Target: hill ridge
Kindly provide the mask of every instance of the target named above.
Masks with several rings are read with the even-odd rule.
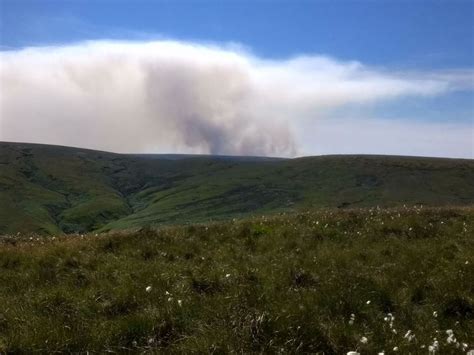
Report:
[[[288,159],[282,158],[211,156],[195,156],[173,159],[158,155],[124,154],[69,147],[23,143],[0,142],[0,233],[32,232],[50,234],[110,230],[164,224],[178,224],[240,217],[258,213],[270,213],[307,208],[342,208],[422,204],[432,206],[460,205],[474,205],[474,160],[464,159],[412,157],[376,155],[326,155]]]

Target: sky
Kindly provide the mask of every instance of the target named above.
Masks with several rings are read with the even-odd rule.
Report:
[[[69,145],[127,153],[185,153],[292,156],[328,154],[385,154],[474,158],[474,2],[466,0],[300,1],[52,1],[0,0],[0,140]]]

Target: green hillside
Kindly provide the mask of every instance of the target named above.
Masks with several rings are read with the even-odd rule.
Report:
[[[339,207],[343,208],[408,205],[421,204],[431,206],[458,205],[474,205],[474,160],[379,156],[326,156],[291,159],[276,159],[244,157],[186,156],[162,155],[126,155],[66,147],[16,143],[0,143],[0,234],[35,232],[45,234],[80,232],[140,227],[147,225],[187,223],[239,217],[255,213],[268,213],[309,208]]]

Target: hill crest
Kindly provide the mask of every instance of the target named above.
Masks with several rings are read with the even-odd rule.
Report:
[[[474,204],[474,160],[459,159],[365,155],[334,155],[296,158],[292,159],[256,157],[121,154],[77,148],[36,144],[0,142],[0,233],[32,232],[54,234],[139,227],[148,225],[188,223],[239,217],[259,213],[271,213],[306,208],[350,208],[422,204],[431,206],[470,205]]]

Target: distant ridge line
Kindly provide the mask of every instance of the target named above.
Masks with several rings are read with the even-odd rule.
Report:
[[[454,160],[459,160],[474,161],[474,158],[444,157],[430,156],[408,155],[378,154],[361,153],[341,154],[331,154],[309,155],[290,157],[261,156],[255,155],[236,155],[222,154],[168,153],[122,153],[104,150],[90,148],[53,144],[6,141],[0,141],[0,145],[26,145],[45,148],[59,148],[92,152],[111,154],[134,157],[176,160],[195,158],[207,158],[245,160],[271,160],[275,161],[280,160],[291,160],[311,158],[322,158],[327,157],[331,158],[344,157],[386,158],[394,157],[395,158],[431,159]]]

